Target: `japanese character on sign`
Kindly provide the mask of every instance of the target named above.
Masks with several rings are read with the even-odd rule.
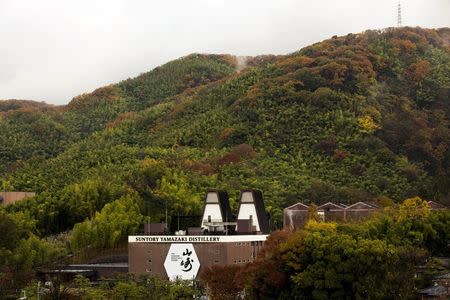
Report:
[[[176,280],[180,279],[185,280],[191,280],[197,276],[200,266],[200,261],[194,248],[192,244],[186,243],[172,243],[169,249],[164,263],[164,267],[168,276],[170,280]]]
[[[192,253],[192,251],[189,251],[187,248],[182,254],[183,256],[187,256],[186,258],[181,260],[181,264],[179,264],[183,267],[182,271],[187,272],[189,272],[192,268],[192,264],[191,264],[194,260],[190,258],[190,256]]]

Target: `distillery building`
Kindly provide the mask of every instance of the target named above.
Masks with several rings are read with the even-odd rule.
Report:
[[[373,204],[364,202],[358,202],[351,205],[338,204],[330,202],[314,207],[299,202],[293,205],[288,207],[283,210],[283,223],[285,229],[292,230],[303,228],[312,213],[317,213],[322,220],[327,222],[334,221],[344,221],[359,220],[368,217],[380,209],[379,207]]]
[[[203,214],[197,227],[191,227],[178,231],[173,235],[165,235],[162,226],[153,226],[155,233],[148,229],[146,235],[138,236],[129,236],[128,251],[129,273],[155,275],[165,278],[174,279],[178,278],[189,280],[195,279],[203,270],[212,266],[239,265],[249,263],[255,259],[270,231],[270,224],[268,215],[265,210],[262,192],[255,190],[244,190],[240,192],[238,211],[234,215],[230,207],[228,195],[225,191],[209,190],[206,194],[204,205]],[[147,225],[147,229],[152,227]]]
[[[318,206],[308,205],[299,202],[288,207],[283,210],[283,223],[284,229],[291,230],[301,229],[305,226],[312,213],[317,213],[322,220],[328,222],[344,222],[364,219],[383,209],[372,203],[362,202],[358,202],[348,205],[329,202]],[[432,210],[437,210],[448,209],[443,204],[433,201],[428,201],[429,208]]]

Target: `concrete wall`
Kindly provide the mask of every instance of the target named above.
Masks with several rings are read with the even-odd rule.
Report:
[[[253,226],[255,226],[256,230],[256,231],[260,231],[260,227],[258,217],[254,203],[241,203],[240,210],[239,208],[238,220],[243,219],[250,219],[250,216],[252,216]],[[236,228],[237,232],[240,228]],[[248,194],[252,195],[249,193],[248,193]]]
[[[284,209],[283,214],[283,221],[284,227],[285,229],[294,230],[298,229],[303,228],[308,220],[308,211],[306,210],[302,210]]]
[[[204,223],[207,222],[208,222],[208,216],[210,216],[212,222],[223,222],[226,220],[223,220],[220,208],[220,205],[215,203],[206,203],[203,217],[201,227],[205,227]]]

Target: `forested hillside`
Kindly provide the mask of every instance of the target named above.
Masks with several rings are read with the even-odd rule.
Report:
[[[170,214],[198,214],[201,210],[202,198],[207,188],[227,189],[235,207],[239,189],[255,188],[263,191],[268,209],[276,226],[281,227],[282,208],[299,201],[310,203],[367,201],[389,206],[415,196],[450,204],[450,102],[450,29],[431,30],[416,28],[400,28],[334,37],[284,56],[247,57],[245,69],[238,68],[238,62],[235,56],[193,54],[168,63],[140,76],[75,97],[68,105],[59,107],[15,102],[0,102],[0,179],[4,190],[36,191],[38,196],[0,210],[0,222],[10,222],[0,226],[6,237],[0,245],[0,260],[5,276],[18,276],[7,266],[18,265],[23,274],[55,255],[68,252],[81,253],[87,248],[106,249],[115,247],[126,241],[126,235],[138,232],[144,219],[161,220],[167,202]],[[49,237],[69,230],[66,242],[48,249]],[[21,257],[31,246],[46,253],[35,257]]]

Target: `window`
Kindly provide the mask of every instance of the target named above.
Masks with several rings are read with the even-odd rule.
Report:
[[[146,269],[146,272],[151,273],[152,271],[152,269]]]
[[[148,263],[151,263],[153,261],[150,259],[148,259]]]

